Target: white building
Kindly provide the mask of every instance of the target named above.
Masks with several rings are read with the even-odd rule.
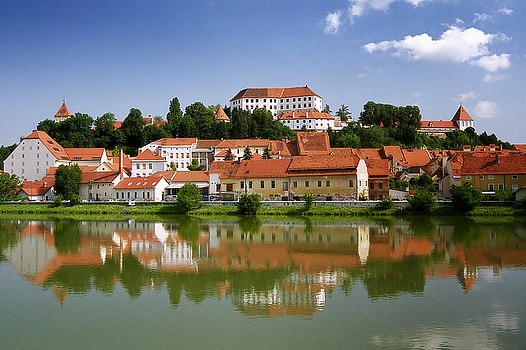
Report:
[[[4,171],[10,174],[14,174],[18,176],[20,180],[42,180],[46,174],[48,168],[52,166],[67,165],[70,163],[70,158],[65,149],[46,133],[41,131],[34,131],[22,140],[4,162]]]
[[[230,100],[230,105],[231,109],[237,108],[242,110],[253,111],[258,108],[264,108],[271,112],[275,119],[286,111],[298,111],[302,110],[319,111],[323,110],[323,102],[322,97],[317,94],[307,86],[302,87],[280,88],[247,88],[240,91]]]
[[[166,169],[172,168],[172,164],[178,171],[186,171],[188,166],[192,163],[192,152],[197,148],[197,138],[162,138],[144,146],[139,149],[139,153],[143,152],[147,149],[151,150],[154,154],[163,158],[166,165]]]
[[[307,130],[308,131],[326,131],[330,128],[334,130],[335,122],[335,118],[329,114],[321,112],[313,111],[289,111],[284,113],[279,117],[279,121],[284,125],[295,131]]]
[[[131,177],[146,177],[151,175],[154,173],[166,170],[166,163],[164,158],[159,155],[155,155],[150,149],[145,149],[144,151],[140,152],[138,156],[131,159],[132,167]]]
[[[164,191],[169,184],[165,178],[161,176],[151,176],[147,177],[135,177],[125,178],[114,187],[116,194],[116,199],[120,201],[148,201],[159,202],[164,199]]]

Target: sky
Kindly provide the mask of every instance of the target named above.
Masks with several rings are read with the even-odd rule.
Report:
[[[9,145],[28,135],[43,119],[52,119],[64,99],[72,113],[81,112],[96,118],[107,112],[114,113],[119,120],[124,119],[131,108],[139,108],[144,115],[165,116],[171,99],[178,96],[183,108],[195,102],[226,105],[239,90],[249,87],[289,87],[309,85],[335,113],[341,104],[348,106],[355,121],[367,101],[397,105],[418,105],[424,120],[450,120],[461,103],[474,119],[477,132],[495,133],[500,139],[514,143],[526,143],[525,109],[526,86],[526,0],[166,0],[0,0],[0,145]]]

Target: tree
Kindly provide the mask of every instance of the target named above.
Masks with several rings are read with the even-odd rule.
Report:
[[[234,160],[234,156],[231,149],[229,147],[226,151],[226,156],[225,154],[224,160],[225,160],[229,161]]]
[[[200,204],[201,200],[201,195],[199,189],[195,184],[190,183],[186,183],[182,187],[177,194],[177,206],[182,212],[187,213],[194,208]]]
[[[19,178],[14,174],[11,175],[7,173],[0,173],[0,200],[5,200],[16,195],[17,189],[20,183]]]
[[[332,112],[329,105],[327,104],[326,104],[322,111],[324,113],[332,114]]]
[[[312,193],[308,193],[304,195],[304,201],[303,208],[302,208],[304,212],[308,212],[312,207],[314,203],[315,198],[313,194]]]
[[[77,165],[70,166],[60,165],[56,171],[55,176],[55,191],[57,195],[66,200],[70,200],[74,204],[78,202],[79,196],[78,194],[79,186],[82,176],[82,172]]]
[[[120,129],[123,134],[126,149],[126,153],[133,155],[137,155],[137,150],[145,144],[145,134],[144,127],[146,123],[142,116],[142,112],[138,109],[132,108],[127,116],[124,120]]]
[[[414,212],[424,214],[430,213],[434,203],[435,199],[432,193],[425,189],[418,189],[412,197],[408,199],[410,209]]]
[[[463,213],[467,213],[472,210],[481,202],[482,198],[482,193],[471,185],[471,183],[465,183],[460,186],[452,185],[450,191],[452,203],[454,207],[458,210]]]
[[[270,149],[268,146],[264,149],[262,157],[264,159],[271,159]]]
[[[180,103],[177,97],[174,97],[170,102],[169,106],[169,110],[167,114],[167,119],[169,124],[170,123],[176,118],[182,117],[183,114],[181,108]]]
[[[261,206],[261,203],[259,195],[255,193],[251,193],[253,194],[248,194],[242,195],[239,201],[238,205],[238,209],[241,215],[256,215]]]
[[[200,139],[211,139],[213,136],[212,126],[214,121],[214,114],[210,108],[206,107],[202,102],[196,102],[186,107],[185,112],[185,118],[189,118],[195,126],[195,134],[187,135],[185,137],[196,137]]]
[[[105,113],[100,117],[95,120],[94,125],[94,146],[98,147],[102,147],[106,149],[112,149],[116,147],[119,142],[115,128],[116,117],[111,113]]]
[[[10,146],[1,146],[0,149],[0,170],[4,170],[3,165],[4,167],[4,160],[8,158],[8,157],[14,150],[17,146],[18,145],[14,144]]]
[[[348,106],[342,104],[336,113],[336,114],[340,119],[341,121],[346,122],[349,118],[351,116],[351,112],[350,114],[349,110]]]
[[[435,188],[434,183],[431,177],[426,173],[425,173],[420,176],[421,177],[415,178],[411,178],[409,182],[411,188],[416,189],[422,189],[426,190],[430,192],[434,192]]]
[[[193,161],[187,166],[188,170],[193,171],[197,171],[202,170],[200,165],[199,164],[198,159],[195,158],[191,160]]]
[[[252,159],[253,155],[252,156],[252,152],[248,146],[247,145],[244,149],[244,151],[242,159],[244,160],[248,160]]]

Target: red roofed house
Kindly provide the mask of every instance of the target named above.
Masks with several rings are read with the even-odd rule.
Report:
[[[230,100],[230,106],[232,110],[236,108],[242,110],[253,111],[258,108],[264,108],[272,113],[275,118],[279,117],[284,111],[298,111],[302,110],[315,111],[322,111],[323,102],[322,97],[317,94],[307,86],[302,87],[282,88],[247,88],[240,91]]]
[[[30,201],[50,201],[54,200],[54,177],[49,177],[39,181],[35,181],[27,180],[23,182],[16,196],[26,198]]]
[[[65,149],[46,133],[42,131],[35,130],[29,135],[22,139],[18,145],[8,157],[4,161],[4,171],[10,174],[14,174],[18,176],[20,180],[42,180],[46,174],[48,168],[53,166],[66,165],[70,164],[70,158]]]
[[[61,106],[54,116],[55,118],[54,122],[59,122],[63,121],[72,116],[72,114],[69,110],[65,102],[63,102]]]
[[[526,184],[526,154],[518,151],[500,151],[488,152],[464,151],[455,153],[447,162],[445,176],[440,182],[439,188],[442,192],[444,197],[450,197],[449,190],[452,185],[461,185],[465,183],[470,183],[485,194],[492,195],[498,190],[507,190],[514,193],[518,191],[520,187]]]
[[[81,166],[98,166],[103,163],[107,163],[110,161],[107,157],[106,152],[104,148],[66,148],[64,149],[68,156],[70,160],[70,164],[73,165],[75,164]]]
[[[470,127],[474,127],[474,122],[472,118],[465,109],[462,105],[461,105],[453,117],[450,121],[436,120],[422,120],[420,125],[419,131],[424,133],[441,137],[445,137],[445,133],[454,131],[455,130],[464,130]]]
[[[166,166],[165,159],[159,155],[154,154],[150,149],[146,148],[144,151],[140,151],[137,157],[131,159],[132,166],[131,173],[131,177],[146,177],[151,175],[157,172],[166,170]]]
[[[293,130],[298,131],[304,130],[315,131],[327,131],[329,128],[334,129],[335,123],[335,118],[328,113],[313,111],[304,110],[302,111],[287,111],[282,114],[278,119],[282,124],[288,127]]]
[[[175,199],[178,192],[186,183],[190,183],[194,184],[199,188],[202,195],[206,195],[210,192],[209,190],[210,186],[208,173],[204,171],[178,171],[164,177],[168,180],[169,186],[165,190],[165,200]],[[153,175],[160,175],[164,173],[157,173]]]
[[[116,199],[119,201],[150,201],[159,202],[164,199],[164,192],[170,183],[162,176],[150,176],[148,177],[134,177],[126,178],[119,182],[114,188],[116,192]]]
[[[115,186],[125,178],[128,178],[127,173],[121,170],[116,171],[83,171],[79,187],[79,193],[81,200],[96,201],[107,201],[116,199],[116,195]]]
[[[153,152],[154,155],[162,157],[166,163],[165,169],[174,168],[181,171],[187,171],[189,166],[192,162],[192,155],[194,150],[197,146],[197,138],[163,138],[152,142],[140,148],[139,153],[143,152],[147,149]],[[162,171],[161,169],[156,171]]]
[[[258,154],[262,155],[267,147],[270,151],[271,141],[268,139],[230,139],[226,140],[223,140],[215,146],[214,155],[214,160],[219,161],[225,160],[225,157],[230,149],[234,160],[238,160],[243,158],[245,148],[248,147],[253,155],[257,153]]]

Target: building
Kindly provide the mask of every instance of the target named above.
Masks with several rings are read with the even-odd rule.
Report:
[[[134,177],[126,178],[121,181],[114,187],[116,195],[116,200],[121,201],[138,201],[159,202],[164,199],[164,192],[170,183],[162,176],[150,176],[148,177]]]
[[[155,155],[150,149],[146,148],[143,152],[142,150],[137,157],[131,159],[132,166],[131,173],[131,177],[147,177],[157,172],[166,170],[166,163],[164,158],[158,155]]]
[[[62,104],[54,116],[55,117],[54,121],[56,122],[60,122],[63,121],[72,116],[72,114],[68,108],[64,100]]]
[[[24,181],[18,191],[17,196],[20,197],[25,198],[30,201],[50,201],[54,200],[54,176],[49,178],[44,178],[43,180],[37,181],[28,180]]]
[[[322,97],[317,94],[307,86],[302,87],[278,88],[247,88],[240,91],[230,100],[230,105],[231,109],[235,109],[246,110],[251,112],[259,108],[264,108],[271,112],[276,120],[284,111],[299,111],[303,110],[314,111],[322,111],[323,102]]]
[[[459,130],[463,131],[470,127],[474,128],[474,121],[464,107],[461,104],[452,119],[448,121],[438,120],[422,120],[420,125],[419,131],[433,136],[445,137],[445,133],[451,132],[455,130]]]
[[[334,129],[335,125],[335,118],[328,113],[313,111],[304,110],[302,111],[288,111],[284,112],[278,119],[282,124],[288,127],[293,130],[298,131],[327,131],[329,128]]]
[[[148,149],[154,154],[163,158],[166,164],[165,169],[175,169],[184,171],[188,170],[188,165],[192,164],[192,155],[197,146],[197,138],[163,138],[145,145],[139,149],[139,153],[141,153]]]
[[[115,186],[123,180],[123,179],[128,177],[125,172],[117,171],[103,171],[99,172],[95,171],[83,171],[79,187],[79,195],[81,200],[94,201],[112,201],[116,199]]]
[[[271,142],[269,139],[229,139],[227,140],[223,140],[215,146],[214,151],[214,160],[218,161],[225,160],[225,158],[228,154],[230,152],[233,159],[231,160],[238,160],[243,158],[244,152],[247,147],[251,151],[252,155],[257,155],[255,154],[263,155],[267,148],[270,152]]]
[[[218,108],[214,116],[214,119],[215,121],[230,122],[230,118],[227,115],[224,110],[221,106],[218,106]]]

